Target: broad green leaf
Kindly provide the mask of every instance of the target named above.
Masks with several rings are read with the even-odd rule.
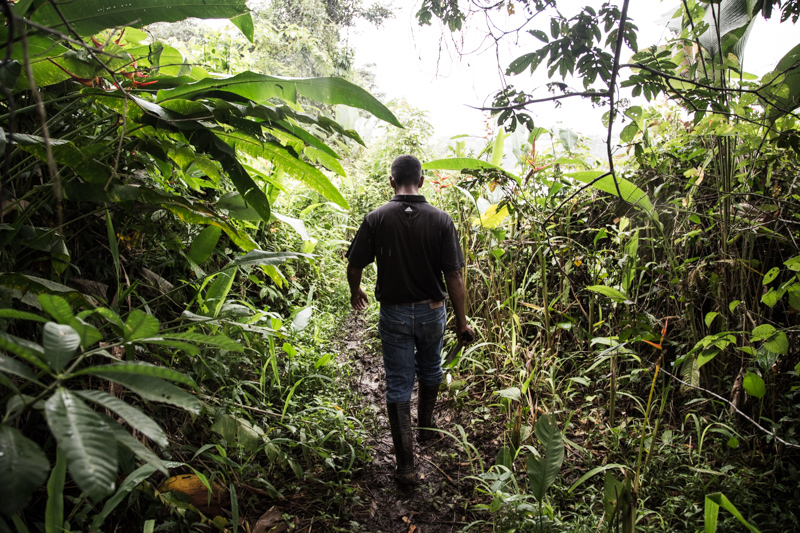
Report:
[[[168,446],[168,440],[166,435],[156,422],[138,409],[119,399],[107,393],[97,390],[83,390],[81,391],[74,391],[75,394],[89,401],[97,404],[117,414],[133,428],[147,436],[162,447]]]
[[[123,336],[126,341],[130,341],[153,336],[158,333],[159,327],[159,323],[157,319],[151,315],[139,309],[133,309],[129,315],[124,325],[124,334]]]
[[[365,90],[345,80],[338,78],[283,78],[254,73],[249,71],[227,78],[206,78],[195,83],[187,84],[172,89],[159,91],[157,98],[158,102],[176,98],[197,99],[212,93],[227,92],[246,98],[260,104],[267,104],[271,98],[279,98],[291,104],[297,104],[299,95],[314,101],[332,105],[342,104],[364,110],[397,127],[403,128],[396,117],[382,104]]]
[[[28,503],[34,491],[44,483],[51,465],[40,447],[13,427],[3,424],[0,428],[0,487],[0,513],[11,515],[21,511]]]
[[[345,209],[349,208],[347,202],[338,190],[320,170],[291,154],[285,147],[273,142],[263,141],[240,131],[217,131],[216,135],[237,150],[253,157],[266,159],[290,176]]]
[[[705,503],[705,533],[714,533],[716,529],[718,510],[720,506],[727,510],[742,524],[753,533],[759,533],[759,530],[748,522],[728,498],[722,493],[714,493],[706,496]]]
[[[509,216],[508,208],[505,206],[498,210],[498,204],[489,206],[484,213],[473,221],[473,225],[489,229],[494,229],[501,225]]]
[[[69,322],[69,325],[79,334],[83,348],[87,349],[104,338],[97,328],[76,317]]]
[[[115,494],[105,502],[103,509],[94,518],[92,522],[92,531],[101,531],[101,527],[104,521],[115,508],[143,481],[159,470],[151,464],[145,464],[134,471],[121,483],[119,488]]]
[[[313,310],[311,307],[306,307],[296,314],[292,320],[292,324],[293,328],[297,331],[303,331],[308,325],[311,319]]]
[[[422,165],[423,170],[438,170],[467,171],[471,169],[484,169],[495,170],[514,180],[519,184],[522,182],[520,178],[506,171],[501,167],[485,161],[477,159],[463,157],[465,158],[456,158],[440,159],[427,162]]]
[[[51,139],[50,142],[52,155],[55,162],[70,169],[90,183],[99,184],[107,183],[111,176],[111,169],[106,165],[97,161],[87,150],[84,146],[80,147],[71,142],[60,139]],[[39,136],[23,134],[15,134],[13,139],[21,149],[33,155],[45,163],[48,159],[45,139]]]
[[[776,331],[776,330],[772,325],[768,324],[761,324],[752,330],[751,342],[755,342],[766,339],[772,336]]]
[[[784,354],[788,353],[789,344],[787,336],[784,331],[778,331],[776,334],[766,340],[765,341],[763,347],[770,351],[779,354]]]
[[[767,108],[767,113],[770,119],[774,120],[800,106],[800,70],[796,68],[800,59],[800,43],[783,56],[776,66],[775,70],[762,77],[764,84],[762,88],[762,94],[766,93],[770,104]]]
[[[126,387],[146,400],[170,404],[184,409],[195,415],[199,414],[202,408],[202,404],[196,397],[169,383],[157,377],[124,373],[105,373],[102,377]]]
[[[230,19],[231,23],[233,23],[251,43],[254,43],[254,27],[252,17],[250,13],[248,12]]]
[[[209,317],[213,318],[217,317],[232,287],[235,276],[238,270],[238,265],[232,268],[228,268],[216,274],[208,288],[204,299],[206,310],[204,314]]]
[[[766,285],[770,283],[779,275],[780,271],[780,267],[774,267],[768,271],[763,277],[762,281],[762,285]]]
[[[42,370],[49,371],[48,365],[44,362],[45,356],[44,349],[39,345],[31,341],[22,339],[2,331],[0,331],[0,348],[16,355],[27,362],[37,367]]]
[[[309,257],[308,254],[304,254],[292,252],[273,252],[261,250],[253,250],[233,260],[232,264],[237,266],[250,265],[276,265],[290,259],[296,259],[302,257]]]
[[[273,210],[272,214],[276,219],[287,224],[295,230],[301,238],[305,241],[310,240],[310,236],[307,230],[303,221],[299,219],[279,214],[274,211]]]
[[[506,75],[519,74],[532,65],[532,70],[536,70],[534,65],[538,66],[538,60],[537,62],[538,52],[531,52],[518,57],[511,62],[507,68]],[[538,30],[534,30],[541,34],[546,40],[546,35],[542,32]],[[541,37],[537,34],[536,35],[541,41]]]
[[[634,121],[629,123],[620,133],[620,140],[625,143],[630,143],[634,139],[635,135],[639,132],[639,128],[638,124]]]
[[[112,492],[115,487],[117,464],[117,453],[115,440],[105,419],[93,411],[81,400],[64,388],[58,388],[54,394],[45,404],[45,413],[48,424],[60,447],[64,450],[67,460],[67,465],[71,476],[82,490],[86,492],[93,501],[97,502]]]
[[[761,399],[766,393],[766,388],[763,379],[758,375],[748,371],[744,378],[743,383],[745,390],[749,395]]]
[[[780,289],[776,290],[771,288],[768,292],[763,294],[761,298],[762,303],[766,305],[771,308],[775,306],[780,300],[784,295],[786,291],[784,289]]]
[[[57,372],[61,371],[69,362],[74,356],[81,341],[80,335],[69,325],[61,325],[53,322],[49,322],[44,326],[43,339],[43,345],[45,357],[51,368]]]
[[[512,387],[500,390],[494,392],[501,397],[516,401],[520,401],[521,395],[521,390],[517,387]]]
[[[74,376],[87,374],[99,376],[114,380],[115,376],[123,374],[126,375],[149,376],[177,382],[196,389],[198,387],[193,380],[184,374],[174,369],[143,362],[125,362],[84,368],[72,374]]]
[[[246,250],[257,248],[257,244],[244,232],[232,226],[216,213],[204,206],[194,204],[179,196],[141,187],[122,185],[110,185],[107,189],[103,186],[75,183],[66,183],[64,187],[65,194],[71,199],[99,203],[109,202],[113,203],[140,202],[159,205],[179,217],[182,221],[196,224],[211,225],[219,227],[227,234],[236,245]]]
[[[713,320],[720,314],[717,312],[712,311],[712,312],[707,313],[705,317],[705,323],[706,327],[710,327],[713,322]]]
[[[31,17],[34,22],[68,33],[65,26],[64,19],[80,36],[90,36],[109,28],[115,28],[129,26],[140,27],[157,22],[176,22],[192,17],[207,19],[232,19],[249,12],[244,0],[180,0],[166,4],[161,0],[139,0],[132,2],[101,0],[82,0],[78,2],[59,2],[58,6],[64,20],[50,3],[44,3]]]
[[[608,297],[615,301],[619,303],[627,302],[627,297],[623,293],[616,289],[603,285],[594,285],[592,286],[587,286],[586,289]]]
[[[198,265],[202,265],[210,257],[217,245],[221,232],[221,228],[217,226],[207,226],[193,240],[188,253],[189,258]]]
[[[0,372],[14,375],[22,377],[30,381],[36,381],[36,377],[33,371],[28,367],[19,361],[3,356],[5,355],[0,354]]]
[[[57,446],[57,452],[56,463],[48,480],[47,487],[48,501],[47,499],[45,518],[45,533],[61,533],[64,529],[64,499],[63,494],[66,478],[67,457],[63,448]]]
[[[800,271],[800,254],[791,258],[784,262],[784,266],[786,266],[789,270],[796,271],[794,272]]]
[[[654,207],[644,191],[629,181],[617,176],[616,181],[619,186],[621,197],[624,201],[641,208],[651,215],[653,214]],[[582,171],[584,172],[566,173],[563,175],[572,178],[583,183],[590,184],[595,188],[616,196],[618,195],[613,177],[609,175],[600,177],[607,173],[600,171]]]
[[[537,501],[543,501],[547,490],[555,480],[563,463],[564,453],[563,437],[552,415],[541,415],[535,424],[535,433],[543,449],[540,457],[529,455],[527,461],[527,471],[530,483],[531,493]]]
[[[560,129],[559,132],[559,138],[563,144],[567,151],[572,152],[577,146],[579,138],[577,133],[572,130],[568,129]]]
[[[8,308],[3,308],[5,309],[0,309],[0,318],[23,320],[27,320],[39,322],[44,323],[49,322],[47,318],[31,313]]]
[[[18,273],[2,273],[0,276],[0,286],[9,290],[13,293],[17,292],[23,294],[19,299],[29,305],[36,307],[41,307],[36,296],[42,294],[57,294],[68,301],[73,308],[84,307],[91,309],[95,307],[93,299],[73,289],[62,284],[34,276]]]

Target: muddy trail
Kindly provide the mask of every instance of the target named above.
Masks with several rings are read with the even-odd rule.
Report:
[[[475,411],[478,398],[462,397],[457,399],[447,392],[440,392],[434,417],[439,428],[453,434],[456,438],[444,434],[423,446],[415,442],[415,461],[419,484],[415,489],[401,490],[392,478],[395,462],[392,442],[385,407],[385,384],[380,342],[362,314],[351,313],[346,320],[336,347],[341,358],[349,361],[356,370],[349,385],[358,391],[364,415],[363,422],[370,432],[365,445],[371,459],[352,483],[363,503],[351,510],[350,520],[358,523],[358,531],[377,533],[449,533],[459,531],[472,523],[471,531],[486,530],[475,522],[489,517],[476,515],[471,509],[476,503],[488,503],[476,487],[476,481],[469,478],[479,472],[479,459],[487,469],[494,460],[502,439],[502,426],[487,409]],[[416,426],[416,410],[417,392],[415,388],[412,400],[412,424]],[[474,449],[466,451],[457,424],[463,428],[468,442]]]

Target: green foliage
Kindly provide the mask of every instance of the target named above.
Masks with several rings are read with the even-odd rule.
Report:
[[[530,482],[530,490],[535,499],[540,502],[544,499],[547,490],[554,482],[561,468],[564,457],[564,451],[563,438],[552,415],[542,415],[537,421],[535,427],[536,436],[543,447],[542,456],[529,455],[527,461],[527,471]]]

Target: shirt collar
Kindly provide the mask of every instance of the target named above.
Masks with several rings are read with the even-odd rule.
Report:
[[[409,195],[402,194],[398,195],[394,195],[391,201],[405,202],[410,203],[426,203],[426,199],[425,199],[424,195]]]

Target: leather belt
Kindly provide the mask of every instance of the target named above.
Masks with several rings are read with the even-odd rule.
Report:
[[[402,303],[390,304],[388,305],[406,306],[419,305],[430,304],[430,307],[433,309],[440,307],[444,303],[443,300],[426,299],[421,301],[409,303]]]

